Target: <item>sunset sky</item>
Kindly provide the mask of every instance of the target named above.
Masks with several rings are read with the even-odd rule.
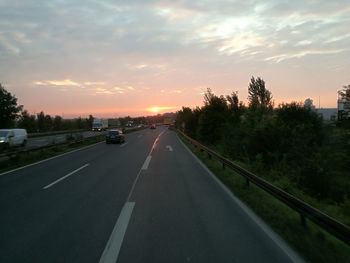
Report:
[[[218,95],[227,95],[237,90],[241,101],[246,102],[248,86],[251,76],[262,77],[273,95],[276,106],[281,102],[302,101],[311,97],[318,108],[319,99],[322,107],[336,107],[337,91],[350,83],[350,0],[337,1],[321,0],[300,0],[290,1],[272,0],[260,1],[208,0],[196,1],[192,0],[174,1],[130,0],[120,1],[96,0],[62,1],[36,0],[0,0],[0,83],[17,98],[31,114],[42,110],[46,113],[66,117],[86,116],[90,114],[103,117],[136,116],[175,111],[184,106],[194,107],[202,105],[204,91],[209,87]]]

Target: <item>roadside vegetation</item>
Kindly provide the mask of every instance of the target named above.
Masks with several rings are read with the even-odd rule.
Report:
[[[209,88],[204,96],[204,106],[193,109],[184,107],[178,112],[176,122],[177,128],[224,156],[230,159],[279,187],[347,225],[350,225],[350,179],[349,175],[350,159],[350,139],[349,120],[345,119],[332,123],[325,123],[310,104],[304,104],[296,102],[282,104],[274,107],[271,93],[265,86],[265,82],[260,78],[252,78],[248,88],[248,105],[244,105],[239,99],[236,91],[227,96],[216,96]],[[310,222],[305,230],[300,224],[299,215],[253,186],[246,190],[242,183],[230,172],[221,169],[219,164],[213,164],[213,160],[204,160],[220,178],[225,183],[295,247],[312,262],[347,262],[350,257],[350,248],[346,245],[320,230]],[[345,86],[343,94],[350,94],[350,86]]]
[[[206,165],[234,194],[257,214],[273,229],[285,240],[308,262],[347,263],[350,256],[350,248],[345,244],[321,229],[310,221],[307,221],[306,228],[301,224],[300,215],[264,191],[252,184],[248,187],[245,179],[228,168],[223,169],[221,163],[213,158],[209,159],[207,154],[194,147],[183,138],[184,141],[187,145]],[[242,167],[245,164],[239,163]]]
[[[3,87],[0,82],[0,129],[13,128],[22,128],[26,129],[28,133],[40,133],[54,131],[72,130],[83,129],[91,129],[93,120],[93,116],[89,114],[89,117],[85,119],[81,118],[81,117],[73,119],[64,119],[60,116],[51,116],[46,114],[42,111],[36,114],[31,114],[26,110],[24,109],[23,105],[17,105],[17,98],[12,94],[6,90],[4,86]]]

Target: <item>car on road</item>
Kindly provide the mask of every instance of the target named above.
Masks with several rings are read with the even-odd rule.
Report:
[[[150,129],[156,129],[156,125],[154,124],[153,123],[150,127]]]
[[[25,146],[27,142],[28,137],[27,135],[27,131],[24,129],[0,129],[0,147],[3,148],[8,148],[18,146]]]
[[[106,135],[106,144],[113,143],[121,143],[125,142],[125,137],[122,131],[121,130],[113,129],[114,130],[109,130]]]

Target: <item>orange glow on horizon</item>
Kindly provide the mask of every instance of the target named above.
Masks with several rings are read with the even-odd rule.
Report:
[[[149,112],[151,112],[157,114],[163,111],[168,110],[172,110],[176,108],[177,107],[161,106],[162,107],[158,106],[153,106],[149,108],[147,108],[148,113]]]
[[[160,109],[158,108],[160,107],[154,106],[148,109],[150,112],[156,113],[159,113]]]

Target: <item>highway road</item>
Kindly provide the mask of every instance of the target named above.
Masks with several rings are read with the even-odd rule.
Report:
[[[159,127],[155,130],[143,130],[126,135],[126,143],[120,145],[100,143],[17,170],[0,175],[0,262],[153,262],[302,262],[298,255],[291,249],[258,218],[219,183],[215,178],[188,150],[178,138],[176,134],[165,127]]]

